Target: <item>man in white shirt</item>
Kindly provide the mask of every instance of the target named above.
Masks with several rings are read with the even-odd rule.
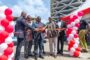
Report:
[[[63,55],[63,53],[64,41],[65,39],[63,38],[67,38],[65,36],[65,30],[60,30],[59,33],[58,38],[57,49],[57,53]],[[57,24],[59,28],[66,28],[65,22],[61,21],[60,19]],[[61,47],[60,49],[60,45],[61,43]]]

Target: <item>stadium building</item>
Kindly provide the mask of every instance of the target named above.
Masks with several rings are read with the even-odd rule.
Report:
[[[77,9],[78,9],[79,6],[84,2],[86,1],[84,0],[51,0],[51,17],[53,18],[57,18],[67,15],[71,12]]]

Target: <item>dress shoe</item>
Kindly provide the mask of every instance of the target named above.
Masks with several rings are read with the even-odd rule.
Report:
[[[45,59],[44,58],[42,55],[39,55],[39,58]]]
[[[43,50],[43,54],[46,54],[45,50],[44,52]]]
[[[55,58],[58,56],[54,55],[54,59]]]
[[[58,51],[57,54],[60,54],[60,51]]]
[[[28,59],[28,56],[24,56],[25,59]]]
[[[34,54],[32,53],[30,54],[27,55],[29,56],[34,56]]]
[[[39,57],[35,56],[35,60],[39,59],[37,58]]]

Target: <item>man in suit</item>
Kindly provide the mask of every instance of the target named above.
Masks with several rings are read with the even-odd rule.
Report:
[[[38,30],[33,28],[32,27],[25,23],[26,13],[24,12],[22,12],[20,17],[17,19],[15,27],[15,35],[17,38],[17,45],[16,49],[15,60],[19,60],[20,56],[21,46],[22,48],[22,42],[24,41],[25,35],[24,37],[25,33],[24,35],[25,27],[27,27],[33,31],[34,30]],[[26,55],[25,58],[27,58]]]
[[[59,32],[57,45],[57,50],[58,52],[56,53],[63,55],[63,52],[64,42],[66,38],[65,34],[65,30],[60,30]],[[65,22],[64,22],[60,20],[59,20],[57,24],[59,28],[66,28]],[[61,45],[61,46],[60,47],[60,45]]]
[[[43,41],[42,32],[40,31],[37,32],[37,30],[34,34],[34,47],[35,59],[37,60],[38,56],[43,59],[44,58],[43,55]],[[37,16],[36,21],[33,25],[34,28],[38,28],[39,29],[43,27],[44,27],[44,25],[41,21],[41,19],[42,18],[38,17]],[[38,52],[39,49],[39,54]]]
[[[57,43],[58,31],[54,29],[58,28],[57,27],[57,24],[53,21],[51,17],[48,18],[49,22],[47,24],[47,35],[49,42],[50,55],[56,58],[57,56]]]

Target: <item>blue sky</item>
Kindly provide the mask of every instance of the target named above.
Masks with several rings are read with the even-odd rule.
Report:
[[[16,16],[20,16],[21,11],[23,11],[23,10],[27,12],[29,16],[30,14],[32,17],[41,16],[42,19],[44,23],[45,23],[48,18],[50,15],[50,0],[0,0],[0,5],[5,5],[11,8],[12,8],[13,11],[13,15]]]

